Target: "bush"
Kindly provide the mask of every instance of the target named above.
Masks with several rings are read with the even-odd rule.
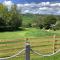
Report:
[[[9,26],[10,26],[14,29],[19,28],[17,27],[21,27],[22,23],[22,19],[19,19],[19,17],[13,15],[11,20],[9,22]]]
[[[6,26],[6,24],[5,20],[1,17],[0,18],[0,31],[4,31]]]
[[[60,21],[57,21],[54,27],[53,28],[53,29],[58,30],[60,29]]]

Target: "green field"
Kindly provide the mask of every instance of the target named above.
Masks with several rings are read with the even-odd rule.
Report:
[[[54,37],[52,36],[56,35],[56,39],[59,41],[55,44],[59,44],[56,46],[56,52],[59,48],[60,50],[60,40],[59,42],[60,38],[59,35],[60,37],[60,30],[55,31],[51,30],[50,31],[42,30],[34,28],[26,28],[25,30],[19,31],[3,32],[0,32],[0,57],[5,57],[10,56],[16,53],[20,50],[21,50],[26,46],[24,46],[26,38],[28,38],[31,44],[31,48],[36,51],[38,51],[38,52],[43,54],[52,53],[53,51],[54,46],[53,48],[54,41]],[[36,55],[37,54],[32,54],[32,51],[31,54],[31,60],[60,60],[59,55],[60,57],[60,53],[56,55],[48,57],[44,57]],[[8,60],[25,60],[25,54],[23,51],[22,55],[20,55],[14,58]]]

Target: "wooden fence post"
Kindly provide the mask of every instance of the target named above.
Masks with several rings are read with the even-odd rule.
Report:
[[[56,51],[56,44],[57,40],[56,39],[56,35],[54,35],[53,39],[54,37],[53,45],[53,49],[54,47],[53,53],[57,52]]]
[[[28,37],[26,40],[26,48],[25,46],[26,50],[25,52],[26,54],[26,60],[30,60],[30,43],[28,41]]]

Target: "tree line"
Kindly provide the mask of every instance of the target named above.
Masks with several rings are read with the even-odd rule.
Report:
[[[23,26],[25,26],[25,27],[35,27],[35,28],[40,28],[40,29],[53,29],[53,30],[59,30],[60,29],[60,15],[39,15],[39,14],[24,14],[23,17],[27,18],[25,20],[26,20],[25,23]],[[28,19],[27,19],[28,18]]]
[[[8,10],[8,8],[2,4],[0,4],[0,30],[5,30],[3,31],[8,30],[15,30],[21,27],[26,28],[30,28],[30,27],[42,29],[51,29],[56,30],[60,29],[60,15],[46,15],[32,14],[28,14],[30,13],[25,14],[21,14],[20,11],[17,10],[17,6],[15,5],[12,6],[10,10]]]

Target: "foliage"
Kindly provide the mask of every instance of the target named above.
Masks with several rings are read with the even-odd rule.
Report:
[[[52,16],[47,16],[44,21],[45,21],[44,24],[44,28],[47,29],[51,28],[51,26],[55,24],[57,20],[56,17],[51,15]]]
[[[13,14],[12,18],[9,22],[9,26],[13,27],[11,28],[16,28],[20,27],[22,23],[22,19],[19,19],[18,15]]]
[[[4,25],[4,30],[6,26],[8,29],[15,29],[21,27],[25,27],[23,28],[28,27],[28,28],[31,27],[43,29],[60,29],[57,27],[60,27],[59,23],[56,22],[59,21],[60,23],[59,19],[60,21],[60,16],[58,15],[46,15],[32,14],[21,14],[20,11],[17,10],[17,6],[15,5],[12,6],[10,11],[9,9],[8,11],[7,7],[1,4],[0,5],[0,17],[1,17],[3,21],[0,21],[4,24],[3,25],[0,24],[0,28],[2,26]],[[55,24],[57,26],[54,27]],[[22,19],[22,17],[23,17],[23,18]],[[0,18],[0,20],[1,20],[1,19]],[[56,24],[56,23],[57,23],[58,24]]]
[[[0,17],[1,15],[0,22],[1,20],[0,25],[1,28],[3,25],[3,30],[7,30],[10,29],[8,30],[12,29],[13,30],[19,27],[21,27],[22,23],[22,20],[21,15],[22,14],[18,13],[16,5],[12,6],[11,10],[8,10],[7,7],[1,4],[0,5],[1,9],[0,7]]]
[[[43,29],[43,28],[48,29],[53,29],[54,25],[56,25],[56,22],[60,20],[59,18],[60,16],[56,15],[44,15],[34,14],[26,15],[28,14],[23,14],[23,23],[24,27],[28,26],[29,27],[33,27]]]
[[[60,28],[60,21],[57,21],[54,27],[52,27],[56,30],[59,30]]]

